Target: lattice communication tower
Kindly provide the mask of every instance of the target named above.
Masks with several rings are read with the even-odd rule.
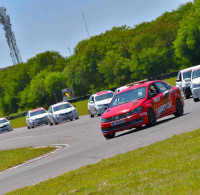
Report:
[[[10,50],[10,55],[12,59],[13,63],[13,65],[15,65],[21,63],[22,63],[22,59],[18,48],[17,45],[14,33],[12,30],[12,24],[11,24],[9,15],[6,14],[6,8],[2,7],[0,7],[0,24],[4,25],[3,26],[3,28],[5,32],[5,36],[7,40],[8,45]]]

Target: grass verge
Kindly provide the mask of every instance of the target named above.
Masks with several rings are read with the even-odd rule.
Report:
[[[176,86],[176,77],[172,77],[168,79],[164,79],[164,81],[168,83],[172,86]]]
[[[43,155],[52,151],[55,150],[55,147],[49,147],[39,148],[27,147],[29,148],[24,148],[8,150],[1,150],[0,153],[0,171],[10,168],[23,163],[31,159],[33,159]]]
[[[56,178],[48,180],[39,184],[8,193],[9,194],[33,194],[78,194],[200,194],[200,187],[199,183],[200,179],[200,128],[198,130],[173,137],[169,139],[120,155],[104,160],[96,164],[87,166],[60,176]]]
[[[10,121],[13,129],[16,128],[25,127],[26,125],[26,120],[24,115],[23,117],[17,118]]]

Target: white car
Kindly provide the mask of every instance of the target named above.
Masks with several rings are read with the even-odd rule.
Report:
[[[179,87],[180,90],[183,98],[184,96],[186,99],[190,98],[191,92],[191,87],[190,89],[191,81],[191,75],[193,67],[189,67],[191,68],[184,69],[178,72],[177,78],[176,81],[176,87]]]
[[[27,112],[26,119],[26,124],[28,129],[33,128],[40,125],[44,124],[48,125],[48,115],[47,111],[43,108],[36,108],[38,109],[31,110]]]
[[[115,90],[114,94],[115,94],[123,90],[128,88],[128,86],[126,85],[124,86],[119,87]]]
[[[200,99],[199,100],[200,96],[200,65],[196,67],[192,70],[191,84],[191,88],[192,94],[194,101],[194,102],[198,102]]]
[[[5,118],[0,118],[0,132],[7,131],[12,131],[13,130],[11,125],[9,121]]]
[[[100,92],[99,92],[90,96],[88,104],[88,112],[91,118],[95,115],[99,116],[104,113],[111,101],[114,95],[114,93],[112,91],[108,90]]]
[[[52,126],[54,122],[57,126],[58,123],[63,122],[69,120],[71,121],[75,119],[75,120],[79,119],[79,117],[77,109],[68,102],[62,102],[60,103],[56,103],[58,104],[51,105],[48,111],[48,117],[50,126],[51,124]]]

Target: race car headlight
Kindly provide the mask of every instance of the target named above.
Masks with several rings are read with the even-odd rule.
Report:
[[[101,118],[101,123],[109,122],[109,120],[102,117]]]
[[[142,111],[142,107],[137,107],[139,108],[133,109],[133,110],[129,112],[129,116],[133,115],[134,114],[138,113]]]
[[[59,114],[56,114],[58,115],[54,115],[57,117],[59,117]]]
[[[30,122],[34,122],[36,120],[34,119],[30,119]]]

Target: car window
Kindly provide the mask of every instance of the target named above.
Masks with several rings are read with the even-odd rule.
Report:
[[[146,87],[140,87],[142,88],[138,88],[130,90],[120,93],[116,94],[113,98],[109,106],[109,108],[117,106],[123,104],[137,100],[142,99],[146,97]]]
[[[200,77],[200,69],[195,70],[193,72],[193,76],[192,74],[193,79],[196,78]]]
[[[163,83],[161,82],[157,82],[156,81],[155,86],[158,88],[159,92],[163,92],[168,90],[167,86]]]
[[[43,110],[39,110],[31,112],[30,111],[30,116],[35,116],[41,114],[46,113],[46,110],[42,109]]]
[[[192,73],[191,69],[190,71],[183,72],[183,78],[184,80],[188,78],[191,78],[191,71]]]
[[[112,93],[105,93],[107,94],[103,94],[95,97],[95,101],[100,101],[106,99],[112,98],[114,94]]]
[[[0,119],[0,124],[8,122],[6,119],[2,119],[1,121]]]
[[[71,104],[67,103],[68,104],[62,104],[54,107],[53,110],[56,111],[62,110],[65,109],[72,107]]]

